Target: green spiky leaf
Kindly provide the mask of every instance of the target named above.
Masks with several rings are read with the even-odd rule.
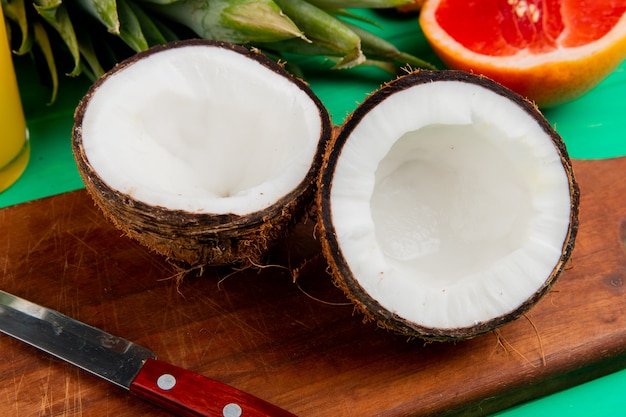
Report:
[[[34,39],[34,43],[38,46],[42,53],[46,62],[50,75],[50,80],[52,85],[52,89],[50,103],[54,102],[58,93],[59,81],[53,52],[49,37],[42,23],[37,21],[32,24]]]
[[[313,41],[307,45],[303,42],[285,42],[284,47],[289,48],[300,48],[310,54],[317,50],[327,50],[329,55],[341,58],[335,68],[349,68],[361,64],[365,59],[361,49],[361,40],[355,33],[339,20],[304,0],[275,0],[281,8],[303,31],[307,38]]]
[[[67,75],[74,76],[79,75],[81,71],[80,60],[80,52],[75,32],[67,11],[61,0],[36,0],[33,6],[40,16],[53,28],[54,28],[64,41],[74,61],[74,69]]]
[[[149,44],[144,35],[141,25],[140,20],[129,3],[125,0],[117,0],[118,8],[118,13],[120,21],[120,38],[135,51],[139,52],[148,48]]]
[[[278,6],[271,0],[214,0],[210,1],[196,0],[182,0],[167,4],[153,4],[152,10],[191,29],[199,36],[206,39],[222,40],[235,43],[246,44],[258,42],[271,42],[303,36],[299,28],[293,23],[291,19],[283,14]]]
[[[6,18],[16,23],[20,29],[21,35],[21,42],[19,48],[15,52],[19,55],[23,55],[30,52],[33,42],[33,38],[29,30],[27,14],[26,8],[24,0],[14,0],[10,1],[6,0],[1,1],[3,11]]]
[[[120,24],[116,0],[74,0],[79,6],[89,14],[94,17],[104,25],[109,33],[120,35]]]

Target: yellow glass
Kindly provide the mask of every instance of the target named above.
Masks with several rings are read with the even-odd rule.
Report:
[[[2,9],[0,6],[0,192],[4,191],[18,179],[25,169],[30,155],[30,146],[28,138],[28,134],[10,51]]]

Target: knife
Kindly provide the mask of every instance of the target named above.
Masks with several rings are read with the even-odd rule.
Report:
[[[263,400],[225,384],[156,359],[153,352],[141,346],[113,335],[54,311],[0,290],[0,331],[87,371],[129,391],[133,394],[177,415],[187,417],[213,416],[232,417],[295,417],[295,415]]]

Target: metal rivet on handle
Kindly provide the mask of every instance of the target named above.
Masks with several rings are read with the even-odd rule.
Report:
[[[167,390],[171,390],[176,384],[176,379],[173,375],[169,374],[162,374],[157,380],[157,386],[161,389],[167,391]]]
[[[224,407],[222,412],[224,417],[239,417],[242,415],[242,411],[241,407],[237,404],[233,403],[229,403],[231,404],[228,404]]]

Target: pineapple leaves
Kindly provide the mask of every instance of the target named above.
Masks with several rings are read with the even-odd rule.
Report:
[[[126,0],[117,0],[120,23],[120,33],[119,35],[122,40],[136,52],[137,52],[147,49],[149,45],[145,37],[141,26],[140,19],[135,12],[135,11]]]
[[[304,35],[291,19],[285,15],[274,1],[241,1],[231,2],[231,5],[223,9],[222,14],[223,23],[241,33],[245,33],[253,42],[272,42],[290,38],[298,38],[308,41]]]
[[[141,29],[141,33],[146,45],[150,46],[167,43],[168,39],[160,30],[157,23],[142,9],[135,3],[130,2],[129,5],[137,20]]]
[[[66,75],[75,76],[83,74],[94,81],[120,60],[154,45],[166,43],[172,40],[196,37],[225,41],[261,49],[273,59],[284,60],[283,54],[320,55],[335,63],[334,68],[340,69],[363,65],[372,65],[394,73],[403,65],[433,69],[432,65],[397,48],[366,29],[367,25],[379,25],[348,9],[359,8],[391,8],[411,3],[411,0],[66,0],[0,0],[5,16],[13,24],[6,27],[10,34],[21,35],[21,40],[11,40],[17,48],[14,53],[22,55],[31,52],[35,44],[43,55],[52,83],[52,102],[58,91],[58,65],[70,56],[72,68]]]
[[[117,8],[116,0],[74,0],[81,8],[93,17],[100,21],[107,29],[108,32],[116,35],[120,35],[120,23]]]
[[[28,29],[28,22],[26,9],[24,0],[16,0],[10,1],[6,0],[2,0],[1,4],[6,18],[15,22],[19,27],[21,34],[21,42],[19,48],[14,52],[18,55],[23,55],[27,53],[31,50],[33,39],[29,30]],[[8,25],[6,29],[9,29]]]
[[[433,65],[421,59],[400,51],[394,45],[367,31],[358,26],[347,23],[345,24],[360,37],[363,51],[365,55],[369,58],[387,61],[391,61],[411,66],[416,68],[435,69]]]
[[[32,5],[37,12],[50,26],[56,30],[65,43],[74,61],[74,69],[67,75],[76,76],[80,74],[80,53],[77,40],[76,35],[67,11],[61,0],[36,0]]]
[[[180,0],[168,3],[157,3],[150,0],[151,10],[190,29],[199,36],[206,39],[222,40],[234,43],[247,44],[262,42],[273,42],[296,37],[303,38],[303,34],[288,16],[284,14],[274,1],[270,0]]]
[[[329,51],[325,54],[342,57],[335,68],[349,68],[363,63],[365,59],[361,49],[361,41],[359,37],[339,20],[304,0],[276,0],[277,3],[286,14],[290,16],[312,42],[306,43],[299,40],[289,41],[285,44],[286,48],[296,47],[305,53],[319,54],[319,51]]]
[[[81,60],[81,68],[83,73],[86,74],[89,79],[94,80],[102,76],[105,72],[99,61],[91,36],[86,30],[85,33],[80,33],[77,35],[79,40],[79,46],[83,60]]]
[[[44,57],[50,73],[50,80],[52,85],[52,89],[50,103],[54,102],[57,96],[59,83],[58,79],[58,75],[51,44],[47,33],[42,23],[36,20],[33,24],[34,41],[39,47]]]

